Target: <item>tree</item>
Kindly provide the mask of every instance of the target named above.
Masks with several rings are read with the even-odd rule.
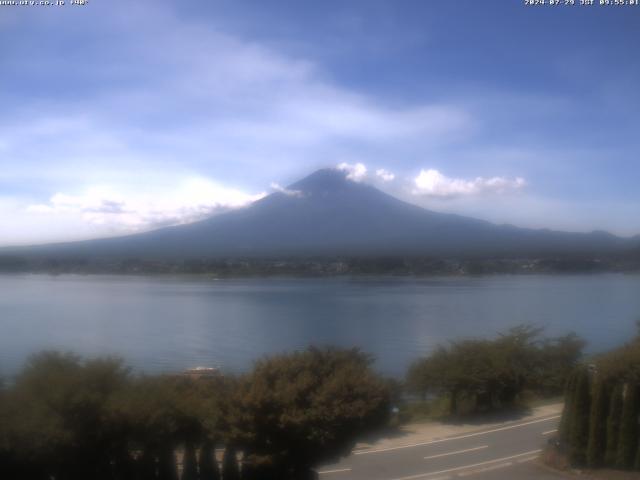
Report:
[[[240,480],[240,475],[235,446],[231,445],[227,445],[224,452],[223,456],[222,465],[222,480]]]
[[[563,411],[558,430],[559,430],[559,437],[562,443],[568,443],[570,435],[571,427],[573,421],[572,416],[574,412],[573,407],[573,400],[576,388],[577,372],[574,372],[569,378],[566,384]]]
[[[199,457],[199,464],[200,480],[220,480],[220,474],[217,460],[215,457],[215,444],[210,440],[205,440],[201,447]]]
[[[513,406],[526,388],[537,389],[545,393],[551,392],[556,393],[565,383],[570,371],[574,368],[581,353],[583,343],[574,335],[552,339],[540,339],[541,330],[526,325],[511,329],[494,340],[475,339],[453,342],[447,346],[440,346],[429,356],[413,363],[407,375],[407,385],[411,391],[418,393],[424,397],[429,393],[450,398],[450,413],[458,414],[460,399],[466,399],[472,402],[475,410],[486,410]]]
[[[620,426],[618,447],[617,454],[617,466],[621,468],[631,468],[634,464],[637,445],[638,425],[638,397],[637,386],[634,384],[627,383],[624,390],[623,405]]]
[[[0,424],[3,428],[0,428],[0,478],[19,478],[21,474],[16,463],[16,453],[11,443],[9,431],[11,427],[11,417],[9,413],[9,400],[8,395],[4,388],[4,384],[0,381]]]
[[[181,480],[199,480],[197,460],[196,455],[195,449],[193,443],[187,442],[185,445],[183,455],[183,468],[181,478]]]
[[[580,369],[577,375],[575,386],[575,393],[573,398],[572,407],[573,411],[569,437],[570,441],[570,449],[569,451],[571,463],[577,466],[586,464],[586,450],[588,442],[589,428],[590,398],[590,385],[589,374],[586,369]]]
[[[84,361],[75,355],[46,352],[31,357],[16,379],[15,384],[7,395],[7,415],[11,420],[7,428],[12,448],[18,456],[16,468],[24,470],[17,478],[31,478],[50,477],[74,479],[107,477],[114,472],[126,472],[131,460],[127,446],[126,430],[113,408],[113,398],[126,387],[130,374],[119,360],[109,358]]]
[[[638,447],[636,451],[634,463],[634,467],[633,465],[634,470],[640,470],[640,442],[638,442]]]
[[[154,480],[157,478],[156,471],[156,466],[157,468],[155,453],[148,450],[142,450],[136,458],[134,464],[134,478],[137,480]]]
[[[410,391],[420,394],[424,398],[430,393],[434,393],[440,395],[447,395],[450,400],[450,404],[449,409],[451,414],[457,413],[457,400],[460,389],[464,387],[463,381],[459,376],[460,370],[454,368],[454,363],[449,349],[440,345],[429,357],[420,360],[413,363],[409,369],[406,382]]]
[[[607,420],[608,406],[608,386],[603,380],[597,380],[594,386],[589,425],[589,437],[587,451],[587,465],[591,468],[598,468],[603,465],[606,446]]]
[[[540,371],[536,378],[537,382],[536,388],[544,395],[557,395],[562,394],[565,388],[567,380],[575,369],[583,354],[583,350],[585,346],[585,341],[579,337],[574,332],[560,337],[544,339],[541,344],[539,352],[540,366],[539,364]]]
[[[371,358],[356,349],[310,348],[305,351],[265,358],[257,362],[252,372],[241,381],[235,398],[234,425],[235,439],[249,458],[260,459],[261,470],[269,468],[273,471],[282,471],[282,478],[299,478],[309,474],[311,468],[321,462],[336,459],[349,453],[362,433],[386,424],[390,409],[387,384],[370,369]]]
[[[219,436],[222,428],[221,408],[222,398],[227,392],[219,386],[225,381],[221,379],[193,379],[183,376],[162,375],[139,377],[133,380],[128,389],[122,392],[118,399],[117,406],[126,420],[130,433],[130,439],[135,448],[144,451],[147,456],[158,460],[158,475],[165,479],[173,479],[177,477],[175,450],[183,445],[185,450],[184,467],[187,478],[197,473],[197,464],[195,453],[198,447]],[[206,448],[212,449],[210,442]],[[208,473],[214,475],[217,470]]]
[[[178,480],[178,475],[174,448],[171,443],[163,443],[158,450],[158,480]]]
[[[623,397],[622,393],[623,389],[622,385],[619,384],[614,387],[609,404],[609,410],[607,419],[606,436],[607,440],[606,445],[605,464],[609,466],[614,466],[617,460],[617,456],[621,417],[623,404]]]

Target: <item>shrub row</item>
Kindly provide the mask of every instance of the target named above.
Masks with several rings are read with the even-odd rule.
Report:
[[[85,360],[73,355],[48,352],[33,356],[17,377],[0,391],[0,479],[21,480],[173,480],[300,479],[313,478],[313,466],[349,453],[357,436],[386,422],[389,409],[389,391],[385,381],[371,371],[371,358],[357,350],[311,348],[305,351],[270,357],[258,361],[250,373],[238,377],[222,376],[196,379],[180,375],[136,376],[118,360],[108,358]],[[224,458],[219,462],[214,450],[224,448]]]
[[[565,407],[560,425],[559,434],[560,445],[564,447],[573,466],[587,466],[591,468],[600,468],[604,467],[640,470],[640,432],[638,426],[640,410],[640,340],[636,339],[622,348],[596,359],[593,364],[579,368],[570,378],[567,384],[565,398]]]

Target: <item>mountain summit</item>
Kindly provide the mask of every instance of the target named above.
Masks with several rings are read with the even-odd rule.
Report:
[[[34,254],[132,258],[169,258],[302,256],[369,255],[485,256],[499,257],[568,254],[596,254],[611,253],[630,246],[631,241],[600,233],[585,234],[526,229],[492,224],[488,222],[462,216],[438,213],[404,202],[369,185],[349,180],[345,172],[333,169],[322,169],[280,191],[271,194],[244,208],[215,216],[202,221],[123,237],[32,247],[21,250]]]
[[[299,191],[308,194],[322,195],[332,193],[349,190],[354,188],[356,182],[348,180],[346,172],[335,169],[322,169],[317,171],[289,186],[287,190],[294,191]]]

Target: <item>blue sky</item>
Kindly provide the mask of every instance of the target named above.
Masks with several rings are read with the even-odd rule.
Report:
[[[640,105],[638,40],[640,33],[640,7],[525,7],[521,1],[241,1],[150,1],[90,0],[86,6],[0,6],[0,245],[87,238],[126,233],[195,220],[228,208],[240,207],[321,167],[342,165],[354,181],[366,181],[406,200],[432,209],[476,216],[500,223],[583,231],[606,229],[622,235],[640,234],[640,160]]]

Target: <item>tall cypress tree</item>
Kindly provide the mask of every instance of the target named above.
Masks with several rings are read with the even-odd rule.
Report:
[[[227,446],[224,453],[223,457],[223,461],[222,474],[223,480],[239,480],[240,476],[239,467],[236,454],[236,449],[232,446]]]
[[[175,455],[173,448],[168,444],[160,448],[158,459],[158,480],[178,480],[178,476]]]
[[[625,388],[619,436],[619,440],[617,454],[617,466],[621,468],[633,468],[637,445],[638,423],[638,387],[634,384],[628,383]]]
[[[199,480],[195,450],[194,446],[192,442],[187,442],[184,449],[183,458],[183,468],[182,473],[181,480]]]
[[[571,423],[569,439],[570,451],[570,460],[573,465],[579,466],[586,464],[586,452],[588,440],[589,430],[590,398],[590,383],[589,374],[586,369],[581,369],[578,373],[573,401],[573,412],[571,418]]]
[[[634,470],[640,470],[640,439],[638,442],[638,447],[636,451],[636,454],[634,464]]]
[[[571,427],[573,411],[573,401],[575,390],[575,385],[577,376],[577,372],[574,372],[569,378],[565,387],[564,407],[559,427],[559,437],[562,442],[566,444],[569,440],[569,434]]]
[[[156,458],[150,448],[145,448],[140,456],[137,457],[134,464],[135,476],[136,480],[156,480]]]
[[[242,480],[262,480],[260,474],[259,468],[252,462],[248,461],[244,461],[242,465]]]
[[[607,419],[607,431],[606,435],[607,439],[605,458],[605,465],[610,466],[615,466],[617,459],[618,442],[619,438],[620,424],[622,412],[623,398],[622,396],[623,388],[622,384],[617,384],[612,391],[611,398],[609,404],[609,413]]]
[[[606,443],[607,423],[608,405],[607,386],[604,381],[600,380],[595,383],[591,408],[589,427],[589,437],[587,451],[587,465],[592,468],[597,468],[601,467],[604,461]]]
[[[217,460],[215,457],[215,446],[213,442],[209,441],[205,441],[201,447],[200,451],[199,460],[200,480],[220,480],[220,473]]]

